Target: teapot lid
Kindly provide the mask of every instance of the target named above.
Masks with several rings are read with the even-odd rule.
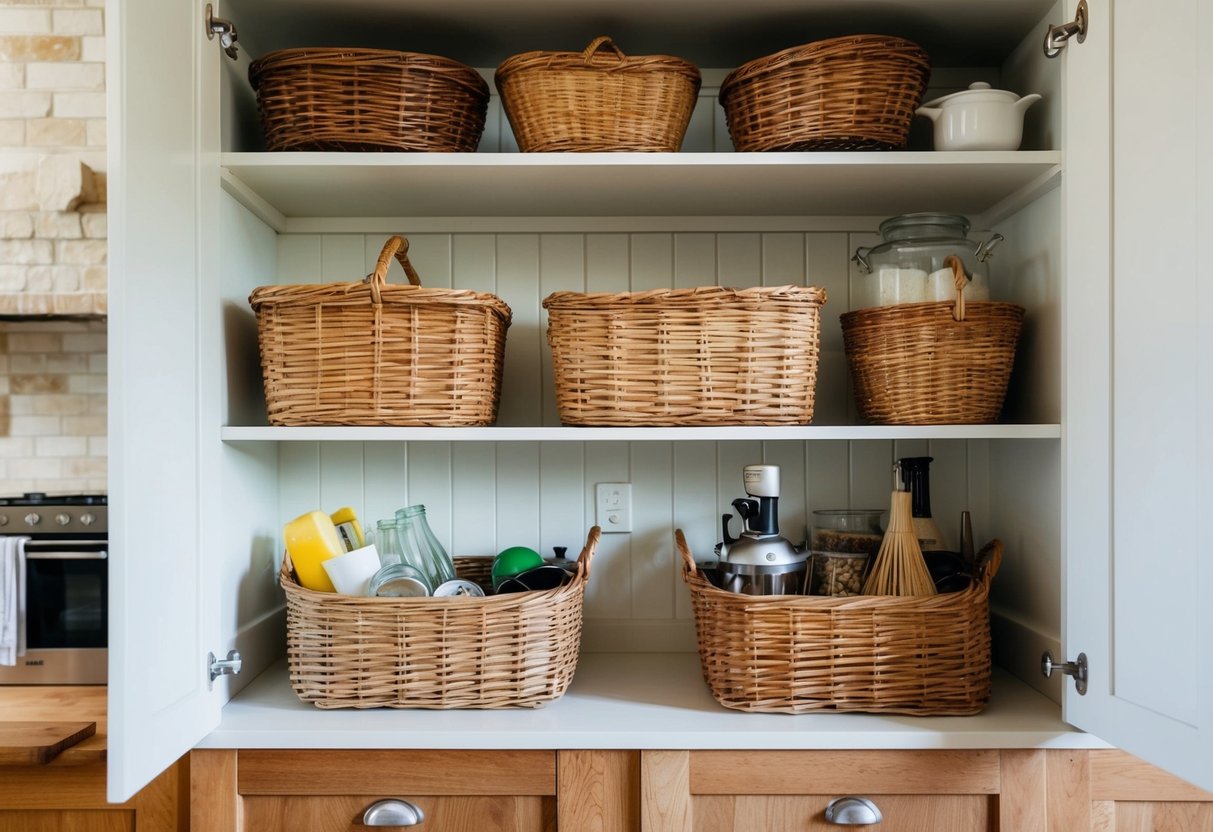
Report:
[[[981,81],[977,81],[970,84],[968,89],[940,97],[922,105],[924,107],[939,107],[946,104],[994,102],[1015,103],[1021,97],[1012,91],[992,89],[989,83]]]

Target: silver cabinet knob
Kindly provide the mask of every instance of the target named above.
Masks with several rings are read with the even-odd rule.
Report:
[[[385,799],[373,803],[364,813],[363,820],[364,826],[378,826],[399,827],[420,825],[425,819],[421,808],[406,800],[398,799]]]
[[[870,799],[854,796],[847,796],[832,800],[827,806],[824,813],[825,820],[829,823],[837,825],[872,825],[882,822],[883,817],[878,807]]]
[[[71,518],[67,514],[63,513],[58,513],[54,519],[57,525],[62,526],[67,526],[71,522]]]
[[[86,526],[92,525],[96,520],[96,516],[91,513],[86,512],[80,515],[79,519],[80,523]]]
[[[24,520],[27,525],[32,527],[37,525],[42,520],[38,514],[31,512],[24,517]]]

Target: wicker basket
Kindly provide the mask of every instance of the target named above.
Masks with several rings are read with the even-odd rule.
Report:
[[[896,149],[904,147],[929,77],[930,59],[918,45],[900,38],[875,35],[856,35],[819,41],[791,48],[750,62],[729,73],[722,84],[719,95],[736,151],[779,151]]]
[[[561,421],[568,425],[631,426],[779,425],[808,423],[812,420],[819,349],[820,308],[826,301],[825,290],[815,287],[782,286],[733,289],[716,287],[625,293],[593,293],[557,292],[542,302],[549,313],[548,339],[552,349],[556,398]]]
[[[494,78],[519,147],[523,152],[550,151],[679,151],[701,83],[699,69],[682,59],[661,55],[626,57],[608,37],[598,37],[582,53],[533,51],[509,57],[498,68]]]
[[[283,563],[279,578],[287,599],[287,653],[291,685],[300,699],[321,708],[410,708],[427,709],[536,707],[562,696],[575,673],[580,645],[583,599],[600,533],[596,526],[589,533],[573,579],[557,589],[481,597],[417,598],[377,598],[345,596],[309,590],[296,583],[288,557]],[[490,589],[491,557],[455,558],[457,574]]]
[[[801,596],[748,596],[717,589],[698,571],[680,529],[675,534],[695,617],[699,652],[705,680],[714,698],[723,706],[742,711],[800,713],[815,711],[861,712],[915,715],[972,715],[984,709],[990,698],[991,655],[988,588],[1001,560],[1002,543],[992,540],[977,558],[987,565],[966,590],[926,597],[869,596],[849,597]]]
[[[373,49],[299,48],[273,52],[251,63],[248,76],[256,94],[268,150],[275,151],[475,151],[484,127],[489,92],[487,84],[477,71],[450,59],[424,54]]]
[[[511,309],[496,295],[465,290],[423,288],[407,257],[408,241],[393,236],[385,243],[374,272],[361,282],[257,287],[248,298],[257,318],[268,417],[271,425],[333,425],[460,426],[491,425],[495,420],[499,399],[506,332],[511,320]],[[384,280],[393,254],[402,265],[412,285],[389,285]]]
[[[996,422],[1002,409],[1025,309],[1010,303],[978,301],[964,303],[957,321],[955,305],[946,301],[870,308],[845,313],[841,317],[846,355],[852,378],[856,403],[863,419],[875,424],[988,424]]]

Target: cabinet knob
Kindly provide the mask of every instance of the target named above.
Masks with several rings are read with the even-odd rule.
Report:
[[[834,799],[827,806],[824,813],[825,820],[829,823],[837,825],[872,825],[882,822],[883,817],[878,807],[870,799],[854,796],[847,796]]]
[[[424,814],[420,807],[406,800],[398,799],[385,799],[374,803],[364,812],[363,821],[364,826],[397,827],[420,825],[424,820]]]

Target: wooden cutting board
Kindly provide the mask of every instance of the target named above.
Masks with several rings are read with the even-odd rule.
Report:
[[[0,766],[13,765],[42,765],[55,758],[65,749],[94,735],[96,731],[96,722],[47,722],[25,721],[21,722],[0,722]]]

